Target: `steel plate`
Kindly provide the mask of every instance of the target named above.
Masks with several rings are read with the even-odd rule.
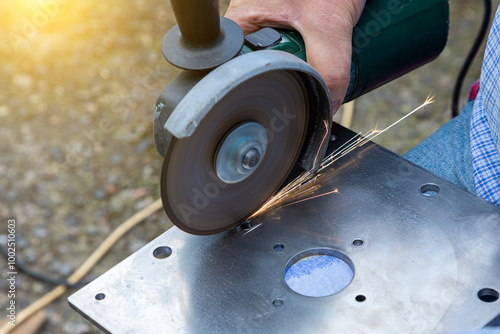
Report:
[[[484,302],[478,298],[478,291],[500,291],[500,209],[478,198],[374,144],[368,144],[333,164],[322,179],[318,194],[338,188],[338,192],[288,206],[252,220],[251,225],[210,236],[195,236],[172,228],[70,297],[71,306],[106,332],[119,333],[421,333],[479,329],[500,313],[500,301]],[[353,264],[354,276],[350,284],[340,292],[327,297],[316,298],[303,296],[291,290],[284,281],[283,272],[288,261],[304,250],[329,249],[343,255]],[[349,132],[337,130],[341,142]],[[163,259],[154,257],[162,252],[169,256]]]

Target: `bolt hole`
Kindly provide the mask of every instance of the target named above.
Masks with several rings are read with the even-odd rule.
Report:
[[[352,246],[359,247],[360,247],[364,245],[364,241],[361,239],[354,239],[352,243],[354,245]]]
[[[169,257],[172,253],[172,249],[169,247],[165,246],[161,246],[161,247],[156,248],[153,253],[154,257],[158,259],[164,259]]]
[[[251,229],[252,225],[250,221],[245,221],[247,222],[243,222],[240,226],[240,229],[244,231],[247,231]]]
[[[500,296],[498,292],[496,290],[489,288],[485,288],[478,291],[478,297],[481,301],[489,303],[494,302],[498,300]]]
[[[104,299],[105,298],[105,294],[103,293],[99,293],[95,295],[95,299],[99,301]]]
[[[274,250],[277,252],[283,251],[284,247],[284,245],[282,244],[277,244],[274,246]]]
[[[366,299],[367,298],[363,295],[359,295],[355,297],[355,300],[358,302],[364,302]]]
[[[437,195],[440,191],[440,189],[438,185],[428,183],[430,184],[424,184],[420,189],[421,194],[427,197],[432,197]]]
[[[274,307],[279,307],[283,305],[283,300],[278,298],[279,299],[275,299],[272,303]]]

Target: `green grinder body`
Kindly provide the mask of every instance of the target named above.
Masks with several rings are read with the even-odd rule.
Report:
[[[446,45],[449,27],[449,9],[448,0],[367,0],[366,5],[358,22],[353,31],[352,46],[352,58],[350,80],[348,89],[344,102],[350,101],[433,60],[439,55]],[[304,40],[297,31],[279,29],[275,37],[267,38],[263,35],[263,30],[247,36],[241,54],[264,49],[285,51],[293,54],[307,62]]]

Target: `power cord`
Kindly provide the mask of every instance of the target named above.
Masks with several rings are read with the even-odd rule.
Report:
[[[70,288],[80,288],[89,283],[87,282],[69,283],[66,279],[62,279],[50,277],[30,269],[23,261],[20,261],[16,256],[16,263],[15,265],[17,269],[32,278],[41,282],[57,286],[57,285],[61,285]],[[0,254],[6,258],[4,259],[8,259],[8,250],[1,245],[0,246]]]
[[[459,99],[464,79],[487,33],[487,30],[489,26],[491,14],[491,9],[492,5],[491,0],[483,0],[484,4],[484,12],[481,27],[476,38],[472,47],[459,73],[454,89],[452,100],[452,118],[458,116],[459,112]]]

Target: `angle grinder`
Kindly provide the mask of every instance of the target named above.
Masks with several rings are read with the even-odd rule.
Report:
[[[219,0],[170,0],[178,24],[169,30],[163,39],[162,48],[163,54],[170,63],[184,70],[164,89],[157,100],[154,116],[154,133],[156,148],[164,160],[161,178],[161,194],[165,211],[174,224],[184,231],[195,234],[213,234],[235,227],[252,215],[280,188],[294,170],[307,170],[313,173],[318,169],[327,147],[333,116],[328,88],[321,77],[306,61],[306,52],[303,39],[297,31],[265,28],[245,37],[239,25],[230,20],[219,16]],[[436,58],[446,45],[449,23],[448,0],[367,0],[364,10],[353,32],[351,76],[345,102],[352,100]]]

